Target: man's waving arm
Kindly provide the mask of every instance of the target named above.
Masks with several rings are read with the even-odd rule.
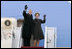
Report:
[[[27,13],[26,12],[27,8],[28,8],[26,4],[25,7],[25,8],[23,12],[23,16],[26,17]]]

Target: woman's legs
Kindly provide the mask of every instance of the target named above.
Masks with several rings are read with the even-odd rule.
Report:
[[[34,47],[36,47],[36,43],[38,48],[39,44],[39,40],[34,40]]]
[[[37,47],[39,47],[39,40],[37,40]]]
[[[36,42],[38,41],[34,40],[34,48],[36,46]]]

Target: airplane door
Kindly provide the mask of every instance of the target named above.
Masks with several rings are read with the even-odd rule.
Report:
[[[56,48],[56,28],[54,27],[46,27],[45,30],[45,46],[43,47],[48,48]]]
[[[15,18],[1,18],[1,48],[12,48],[12,41],[13,35],[12,37],[13,33],[14,32],[12,32],[14,27],[18,26],[17,25],[17,22]]]

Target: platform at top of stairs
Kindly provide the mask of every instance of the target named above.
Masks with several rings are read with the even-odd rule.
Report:
[[[23,46],[20,48],[45,48],[43,47],[27,47]]]

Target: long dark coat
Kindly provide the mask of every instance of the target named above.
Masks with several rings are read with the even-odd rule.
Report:
[[[28,38],[30,39],[31,37],[32,29],[33,27],[32,26],[33,22],[32,24],[33,20],[33,16],[27,13],[25,12],[27,11],[23,11],[24,20],[22,28],[22,37],[23,39]]]
[[[41,24],[46,22],[44,21],[46,20],[36,19],[32,22],[34,22],[34,31],[33,36],[34,34],[34,40],[39,40],[44,39],[43,30],[42,32]]]

